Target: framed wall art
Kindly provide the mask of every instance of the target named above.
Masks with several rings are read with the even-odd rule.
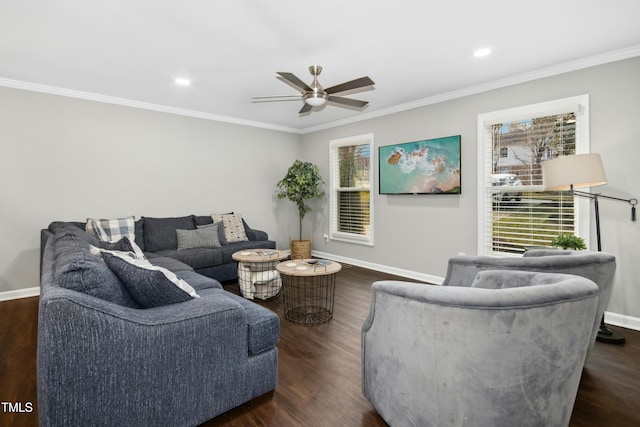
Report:
[[[379,194],[461,194],[461,135],[398,144],[379,147]]]

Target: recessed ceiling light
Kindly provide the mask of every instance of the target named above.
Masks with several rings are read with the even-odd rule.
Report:
[[[478,50],[477,50],[472,54],[476,57],[483,57],[488,55],[491,54],[492,50],[489,48],[483,48]]]
[[[185,78],[176,78],[175,81],[175,83],[180,85],[187,86],[191,84],[191,81]]]

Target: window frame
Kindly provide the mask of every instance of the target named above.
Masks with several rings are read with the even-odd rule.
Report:
[[[590,152],[590,138],[589,95],[586,94],[572,97],[485,113],[478,115],[477,127],[478,147],[477,157],[478,197],[478,255],[502,256],[507,257],[520,255],[490,250],[487,227],[493,227],[493,223],[488,221],[487,217],[492,208],[492,196],[487,194],[487,186],[491,187],[491,171],[486,169],[486,161],[487,145],[493,142],[487,137],[486,126],[494,124],[567,113],[574,112],[576,117],[576,141],[575,154],[584,154]],[[589,212],[589,200],[574,196],[574,203],[575,215],[574,224],[575,234],[583,238],[587,247],[589,247],[590,239],[591,220]],[[529,187],[534,191],[543,191],[543,185]]]
[[[373,133],[366,134],[331,140],[329,146],[329,157],[330,179],[329,185],[330,191],[330,228],[329,239],[333,240],[372,246],[374,245],[374,166],[375,162],[374,139]],[[369,235],[338,231],[338,197],[340,180],[339,175],[339,165],[335,165],[336,154],[336,150],[341,147],[363,145],[366,144],[369,146],[369,188],[359,187],[361,191],[369,191]]]

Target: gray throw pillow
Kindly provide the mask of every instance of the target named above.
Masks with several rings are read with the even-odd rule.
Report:
[[[217,226],[218,239],[221,245],[227,245],[228,243],[226,239],[223,224],[222,222],[217,222],[215,223],[201,225],[197,225],[198,230],[199,229],[206,228],[210,227]]]
[[[133,299],[143,308],[150,308],[188,301],[199,296],[190,285],[168,270],[151,264],[146,260],[135,259],[135,254],[129,253],[118,253],[114,251],[102,251],[103,258],[108,266],[118,277],[125,286]]]
[[[177,249],[179,250],[195,248],[219,248],[221,245],[218,236],[218,225],[213,223],[210,227],[200,228],[193,230],[184,230],[176,229],[178,246]]]
[[[168,249],[173,250],[177,250],[177,240],[176,229],[191,230],[195,229],[195,216],[191,215],[183,217],[175,217],[162,218],[144,217],[144,250],[148,252],[155,252]]]

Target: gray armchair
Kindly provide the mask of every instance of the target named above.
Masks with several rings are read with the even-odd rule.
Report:
[[[467,286],[471,283],[478,272],[489,269],[494,270],[512,270],[572,274],[590,279],[597,284],[600,290],[597,310],[593,320],[590,348],[594,345],[603,315],[611,294],[616,265],[616,260],[614,256],[608,253],[602,252],[547,249],[536,249],[525,252],[523,257],[460,256],[450,258],[447,273],[443,283],[444,286]]]
[[[463,284],[441,286],[395,281],[373,283],[370,312],[362,331],[362,369],[363,393],[390,426],[566,426],[569,422],[591,336],[591,325],[597,309],[599,289],[595,283],[582,277],[558,274],[509,271],[482,271]]]

